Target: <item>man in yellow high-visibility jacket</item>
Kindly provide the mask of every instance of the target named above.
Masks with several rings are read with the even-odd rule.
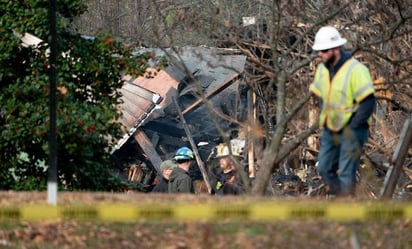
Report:
[[[320,143],[320,149],[317,170],[328,187],[328,194],[338,196],[354,195],[356,183],[356,172],[359,165],[363,147],[368,138],[369,122],[375,106],[374,88],[368,68],[341,48],[347,42],[334,27],[326,26],[319,29],[316,35],[313,47],[321,61],[316,70],[314,80],[310,87],[311,91],[321,99],[320,127],[323,128]]]

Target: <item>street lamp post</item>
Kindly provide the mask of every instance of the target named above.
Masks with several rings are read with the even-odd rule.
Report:
[[[57,39],[56,16],[56,0],[50,0],[49,10],[50,32],[49,40],[50,48],[50,53],[49,62],[50,60],[49,77],[50,82],[49,89],[49,115],[50,119],[49,146],[49,158],[48,177],[47,181],[48,203],[52,205],[57,205],[57,147],[56,124],[56,112],[57,107],[56,94],[56,80],[57,70],[56,66],[57,58]]]

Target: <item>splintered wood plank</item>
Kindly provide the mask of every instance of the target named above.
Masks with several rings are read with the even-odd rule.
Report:
[[[385,198],[388,199],[392,198],[395,189],[401,172],[402,171],[402,167],[412,141],[412,116],[411,114],[405,122],[402,130],[400,134],[398,143],[393,155],[391,163],[392,164],[390,170],[388,170],[384,186],[381,192],[381,198]]]
[[[157,172],[157,174],[161,176],[160,165],[162,162],[162,160],[156,151],[155,148],[143,130],[139,129],[137,129],[134,136],[135,139],[138,143],[147,157],[155,168]]]

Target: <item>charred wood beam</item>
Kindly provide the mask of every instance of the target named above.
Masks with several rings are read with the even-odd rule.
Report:
[[[161,121],[155,120],[153,120],[145,124],[143,128],[146,130],[149,130],[154,132],[158,132],[159,134],[166,135],[170,137],[175,137],[179,138],[186,135],[184,131],[180,125],[178,126],[174,121],[170,120],[170,122]]]
[[[211,194],[212,190],[208,175],[205,169],[205,167],[203,161],[202,161],[196,146],[192,137],[189,129],[182,112],[181,111],[179,106],[175,98],[173,96],[173,103],[175,104],[179,114],[182,123],[188,139],[191,145],[193,151],[195,155],[196,160],[205,182],[208,190],[208,193]]]
[[[235,82],[239,80],[243,77],[243,73],[242,72],[237,75],[223,82],[210,91],[209,90],[206,94],[205,92],[205,99],[209,99],[218,94],[231,85]],[[192,111],[198,107],[203,101],[202,97],[198,99],[184,110],[182,112],[183,115],[187,114],[188,112]]]
[[[156,151],[155,148],[150,140],[146,135],[144,131],[140,129],[137,129],[134,135],[134,137],[137,142],[144,152],[148,158],[150,162],[156,170],[157,171],[157,175],[162,176],[160,168],[160,164],[162,163],[162,160]]]
[[[181,147],[185,145],[186,143],[181,139],[187,135],[185,134],[180,135],[182,136],[171,136],[167,134],[160,132],[143,129],[147,135],[148,136],[152,138],[151,140],[154,147],[157,148],[160,146],[167,147],[172,147],[174,151],[177,147]]]
[[[156,147],[158,146],[159,140],[160,138],[158,133],[153,133],[152,138],[151,136],[151,140],[153,147],[157,148]]]
[[[400,174],[402,169],[403,163],[410,147],[412,142],[412,114],[404,123],[403,128],[400,135],[400,139],[394,152],[392,159],[392,165],[387,173],[387,178],[385,179],[385,183],[381,194],[381,198],[388,199],[392,197],[394,191]]]

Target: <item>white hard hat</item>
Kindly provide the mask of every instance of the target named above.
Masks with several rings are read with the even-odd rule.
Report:
[[[229,148],[226,144],[218,144],[220,145],[216,146],[216,158],[220,158],[225,157],[230,155]],[[233,145],[233,142],[231,145],[232,153],[230,153],[234,156],[238,156],[237,157],[241,156],[241,153],[240,148],[237,147]]]
[[[217,153],[216,154],[216,158],[220,158],[223,157],[228,156],[230,155],[228,146],[224,144],[218,144],[220,145],[216,146]]]
[[[315,37],[314,45],[313,45],[312,49],[316,51],[334,48],[339,47],[345,44],[347,41],[346,39],[341,37],[340,33],[334,27],[326,26],[321,28],[320,28]]]

